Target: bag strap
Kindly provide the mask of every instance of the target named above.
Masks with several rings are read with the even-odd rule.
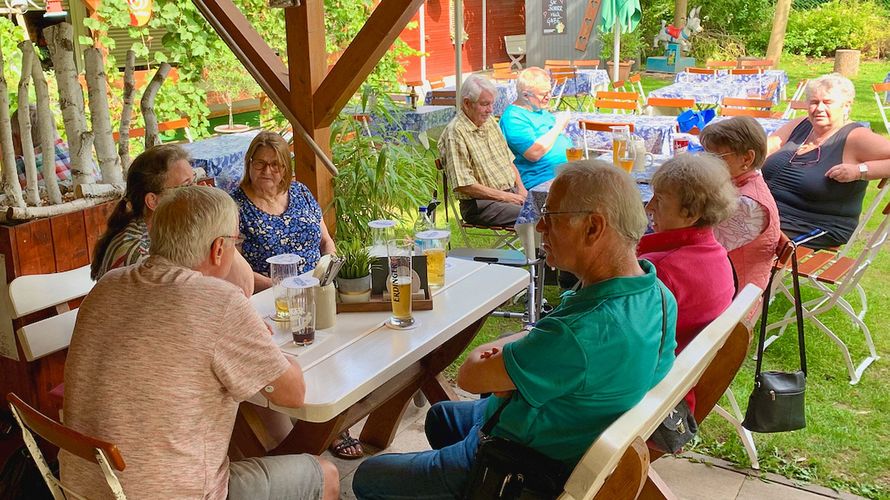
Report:
[[[784,255],[786,251],[790,251],[790,257],[792,269],[793,296],[797,327],[800,363],[802,372],[807,375],[806,355],[802,307],[798,268],[797,249],[800,244],[825,234],[825,231],[818,228],[787,242],[780,255]],[[762,362],[765,344],[770,295],[775,277],[781,268],[781,263],[778,259],[771,270],[768,282],[762,297],[762,306],[755,372],[755,379],[759,376],[762,370]]]

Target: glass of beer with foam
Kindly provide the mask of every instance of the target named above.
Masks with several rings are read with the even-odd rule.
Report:
[[[388,322],[389,326],[397,328],[409,328],[414,326],[415,321],[412,314],[412,290],[413,280],[412,259],[414,252],[414,242],[410,240],[395,239],[387,241],[388,269],[388,285],[392,308],[392,316]]]
[[[305,260],[296,254],[281,254],[267,258],[266,262],[270,264],[270,276],[273,286],[273,295],[275,303],[275,313],[272,317],[273,320],[280,321],[289,321],[289,312],[287,291],[280,283],[287,278],[297,276],[300,272]]]
[[[444,286],[445,280],[445,258],[451,231],[447,229],[436,229],[419,232],[415,236],[415,240],[419,242],[423,250],[423,254],[427,259],[427,265],[428,283],[431,288],[440,288]]]

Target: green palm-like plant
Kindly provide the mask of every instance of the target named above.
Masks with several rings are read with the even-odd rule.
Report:
[[[369,275],[371,267],[372,259],[368,250],[359,240],[340,241],[337,246],[339,256],[345,259],[343,265],[338,274],[338,278],[349,279],[361,278]]]

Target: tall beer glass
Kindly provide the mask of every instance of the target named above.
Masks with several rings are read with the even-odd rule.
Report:
[[[428,283],[431,288],[440,288],[444,286],[445,280],[445,262],[446,252],[450,235],[450,231],[446,229],[436,229],[420,232],[415,235],[416,240],[422,242],[423,253],[427,258],[427,263]]]
[[[295,254],[281,254],[267,258],[266,262],[270,264],[270,276],[273,286],[273,294],[276,312],[272,319],[279,321],[289,321],[289,314],[287,290],[281,284],[284,279],[298,275],[304,262],[303,258]]]
[[[614,126],[610,127],[612,133],[613,163],[617,167],[622,167],[622,158],[626,157],[630,138],[630,131],[628,125],[623,125],[621,126]]]
[[[398,328],[408,328],[413,326],[415,321],[412,315],[412,281],[413,277],[412,266],[412,258],[414,251],[414,242],[409,240],[396,240],[387,241],[387,247],[389,270],[389,284],[392,307],[392,315],[389,321],[389,325]]]

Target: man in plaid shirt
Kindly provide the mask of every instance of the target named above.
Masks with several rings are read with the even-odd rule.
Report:
[[[72,175],[70,169],[70,160],[68,146],[58,135],[55,141],[55,172],[60,183],[70,186]],[[26,187],[26,178],[24,170],[24,162],[22,154],[22,147],[18,119],[18,109],[12,114],[11,121],[13,136],[13,145],[15,152],[17,173],[22,187]],[[37,142],[37,118],[36,107],[32,105],[30,109],[30,119],[32,126],[32,138],[35,142],[34,147],[36,164],[38,172],[38,182],[43,183],[43,155]]]
[[[464,221],[473,224],[488,226],[513,226],[527,195],[527,191],[513,162],[514,157],[496,123],[491,117],[497,90],[493,84],[485,78],[474,74],[467,78],[461,87],[461,111],[447,126],[439,141],[440,154],[446,164],[446,174],[460,203],[461,214]]]

